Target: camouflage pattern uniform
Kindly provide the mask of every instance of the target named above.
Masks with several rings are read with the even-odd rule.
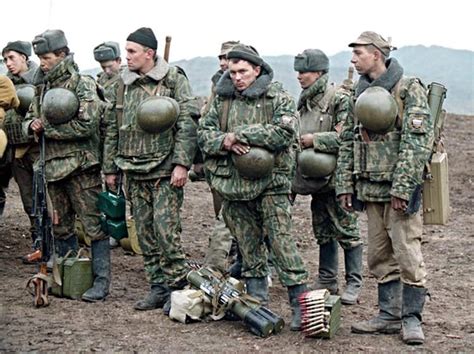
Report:
[[[272,83],[273,71],[265,62],[262,67],[262,73],[248,90],[249,94],[243,95],[235,90],[228,71],[219,82],[217,89],[218,96],[214,100],[207,115],[201,119],[198,131],[198,142],[205,156],[205,163],[211,187],[220,193],[224,199],[223,210],[224,219],[232,234],[236,236],[243,258],[242,275],[247,278],[262,278],[268,275],[267,248],[261,235],[268,235],[274,263],[281,282],[286,286],[297,286],[306,282],[307,273],[291,234],[291,215],[289,199],[290,183],[294,169],[296,134],[296,108],[293,99],[284,91],[279,83]],[[238,141],[249,145],[260,146],[274,153],[276,162],[272,172],[269,176],[254,180],[243,179],[232,164],[231,153],[221,148],[226,132],[234,132]],[[223,129],[221,121],[226,100],[230,100],[226,123],[227,129]]]
[[[427,100],[426,90],[417,79],[402,77],[403,70],[394,58],[387,60],[387,71],[375,83],[365,77],[361,78],[355,88],[355,99],[369,86],[381,86],[389,90],[395,99],[403,101],[403,110],[397,119],[397,123],[393,129],[385,134],[379,134],[366,130],[354,120],[351,114],[344,123],[341,140],[336,178],[336,194],[355,194],[359,200],[365,202],[368,215],[369,230],[368,235],[368,267],[379,283],[386,283],[400,280],[405,284],[422,287],[426,281],[426,273],[421,251],[422,219],[420,211],[411,214],[395,211],[391,206],[391,196],[412,202],[419,197],[417,192],[422,184],[423,170],[430,157],[434,136],[433,122]],[[384,241],[379,240],[384,235]],[[400,73],[397,77],[394,72]]]
[[[336,131],[336,126],[341,126],[348,116],[351,102],[350,91],[344,88],[337,89],[333,86],[328,84],[328,76],[326,73],[301,93],[298,105],[300,116],[300,134],[313,133],[313,149],[317,152],[332,154],[337,154],[339,149],[340,141],[339,135]],[[313,224],[313,231],[319,245],[326,244],[335,238],[344,249],[349,249],[362,244],[359,232],[357,214],[345,211],[337,202],[334,187],[334,178],[330,178],[327,185],[312,193],[311,207]]]
[[[34,241],[36,237],[34,217],[31,217],[33,204],[33,164],[37,159],[39,155],[39,148],[37,143],[30,137],[23,133],[22,124],[24,117],[17,111],[11,110],[7,112],[5,120],[5,128],[7,132],[8,139],[13,148],[12,152],[14,157],[12,165],[13,176],[18,185],[24,210],[30,218],[30,231]],[[27,61],[28,69],[25,73],[18,75],[14,75],[9,72],[6,75],[11,79],[15,86],[26,84],[33,84],[33,78],[38,67],[35,62]]]
[[[142,76],[125,68],[121,76],[125,86],[122,122],[118,122],[115,109],[107,118],[107,127],[104,146],[104,156],[103,173],[108,174],[116,173],[119,169],[125,172],[128,180],[128,190],[133,206],[133,215],[141,248],[143,252],[145,270],[150,284],[166,284],[172,287],[179,287],[186,275],[187,271],[184,252],[181,245],[180,234],[181,228],[179,211],[183,201],[183,189],[170,186],[170,177],[175,166],[181,165],[189,169],[192,163],[196,148],[196,125],[190,115],[188,106],[193,99],[189,83],[183,72],[178,68],[169,66],[162,58],[158,57],[154,68]],[[180,114],[174,127],[164,132],[155,134],[147,133],[138,127],[136,114],[139,104],[151,95],[173,97],[180,104]],[[117,104],[116,92],[112,104]]]
[[[48,184],[48,191],[52,202],[53,208],[57,214],[60,223],[53,225],[53,232],[56,239],[65,240],[76,237],[74,233],[74,222],[76,213],[85,227],[86,232],[93,241],[103,240],[109,237],[101,230],[99,210],[96,205],[98,196],[101,190],[101,180],[100,176],[98,122],[99,101],[95,81],[90,77],[79,75],[77,66],[73,60],[72,55],[68,55],[45,75],[41,70],[37,71],[35,81],[38,85],[37,92],[26,118],[24,127],[28,129],[31,123],[30,119],[41,117],[41,98],[48,90],[59,87],[66,88],[74,91],[80,102],[78,113],[68,122],[61,124],[52,124],[44,119],[46,177]]]

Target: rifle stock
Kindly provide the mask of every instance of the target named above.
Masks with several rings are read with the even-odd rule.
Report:
[[[166,36],[165,41],[164,58],[166,62],[169,62],[170,47],[172,38],[171,36]]]

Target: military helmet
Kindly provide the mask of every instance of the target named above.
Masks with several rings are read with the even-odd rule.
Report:
[[[140,128],[149,133],[161,133],[171,128],[177,120],[180,113],[179,104],[173,98],[162,96],[151,96],[141,102],[137,110],[137,123]]]
[[[366,89],[357,99],[355,105],[355,113],[356,117],[363,126],[365,128],[376,133],[385,133],[394,127],[397,115],[398,115],[398,106],[395,100],[387,90],[381,87],[375,86]]]
[[[35,86],[30,84],[21,84],[16,86],[16,92],[18,97],[20,101],[20,105],[18,106],[16,110],[21,116],[25,116],[29,109],[29,107],[35,95]]]
[[[79,100],[74,92],[65,88],[54,88],[47,91],[43,98],[42,105],[42,113],[47,120],[52,124],[61,124],[69,121],[77,114],[79,107]]]
[[[235,166],[240,175],[245,178],[250,179],[255,179],[262,178],[268,175],[272,172],[274,165],[275,160],[274,155],[267,150],[263,148],[257,147],[251,147],[249,152],[242,155],[232,154],[232,159]]]
[[[298,165],[303,176],[304,177],[315,178],[319,178],[327,176],[331,174],[335,170],[336,166],[336,156],[332,154],[316,152],[311,148],[302,151],[298,156]]]

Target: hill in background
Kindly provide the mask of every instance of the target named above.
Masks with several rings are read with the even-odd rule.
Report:
[[[419,77],[426,85],[434,81],[444,84],[448,90],[444,107],[448,112],[460,114],[474,115],[474,52],[466,50],[457,50],[436,46],[427,47],[419,45],[420,46],[407,46],[393,52],[392,56],[398,59],[405,70],[405,75]],[[210,94],[210,79],[219,67],[217,57],[197,57],[190,60],[183,60],[172,62],[185,70],[191,82],[195,95],[206,96]],[[268,62],[275,72],[275,80],[282,82],[285,88],[297,99],[301,90],[293,70],[293,55],[283,55],[281,56],[264,56],[264,59]],[[347,77],[347,73],[350,63],[351,51],[344,51],[330,57],[331,68],[329,73],[331,81],[340,84]]]

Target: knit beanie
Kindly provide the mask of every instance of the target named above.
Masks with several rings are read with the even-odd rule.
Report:
[[[248,45],[242,44],[236,44],[227,54],[227,59],[238,59],[245,60],[255,65],[260,66],[262,65],[264,61],[259,55],[257,51],[254,47]]]
[[[8,42],[6,46],[3,48],[2,52],[2,56],[6,54],[5,53],[9,51],[14,51],[23,54],[27,57],[31,57],[32,47],[30,43],[31,42],[21,41],[15,41],[11,42]]]
[[[127,37],[127,41],[129,41],[137,43],[149,48],[156,50],[158,46],[158,43],[156,38],[151,28],[146,27],[142,27],[133,32]]]

